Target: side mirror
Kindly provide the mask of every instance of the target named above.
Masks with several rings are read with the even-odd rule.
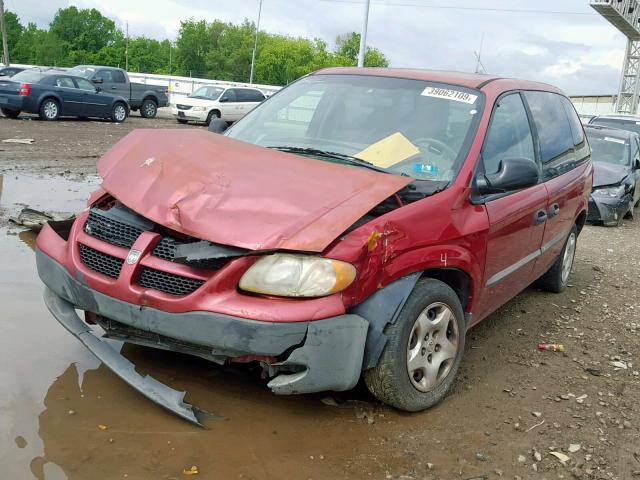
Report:
[[[501,161],[499,172],[492,174],[479,174],[476,178],[476,186],[479,193],[483,194],[502,193],[521,189],[532,186],[538,183],[539,179],[539,172],[538,165],[532,160],[524,158],[506,158]]]
[[[102,84],[104,82],[102,78],[95,78],[91,80],[93,81],[92,82],[96,84]]]
[[[222,103],[230,101],[229,100],[229,98],[227,97],[221,97],[219,101],[220,102]]]
[[[635,159],[633,168],[635,169],[633,170],[636,170],[640,169],[640,159]]]
[[[103,89],[99,86],[97,86],[96,89],[96,93],[100,93],[102,90]]]
[[[219,118],[213,118],[210,123],[208,129],[208,131],[215,133],[220,134],[227,130],[229,126],[229,123]]]

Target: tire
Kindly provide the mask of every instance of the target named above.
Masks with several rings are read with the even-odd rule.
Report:
[[[220,112],[216,110],[213,110],[209,112],[206,120],[206,125],[209,126],[211,122],[214,118],[221,118],[221,116]]]
[[[116,123],[121,123],[125,121],[128,115],[127,107],[121,102],[116,102],[112,108],[111,116],[111,120]]]
[[[424,410],[440,402],[447,394],[453,384],[463,355],[466,329],[463,310],[456,293],[446,284],[438,280],[427,278],[418,281],[394,324],[388,325],[385,329],[387,343],[376,367],[364,372],[364,380],[371,393],[379,400],[398,409],[413,412]],[[415,351],[414,362],[410,362],[409,355]],[[438,352],[443,352],[440,363],[436,358]],[[411,363],[418,368],[411,371]],[[448,339],[448,348],[442,341]],[[446,331],[441,327],[446,325]]]
[[[3,115],[9,118],[13,119],[17,119],[19,115],[22,112],[13,110],[2,108],[1,111]]]
[[[563,248],[558,257],[550,269],[535,282],[534,286],[543,290],[555,293],[561,293],[566,289],[573,264],[575,255],[577,240],[577,227],[574,225],[569,234]]]
[[[41,120],[48,121],[54,121],[58,119],[60,115],[60,110],[58,102],[52,98],[46,98],[41,104],[39,111],[39,116]]]
[[[177,122],[180,124],[187,124],[188,122],[188,120],[184,119],[179,119],[178,117]]]
[[[147,118],[155,118],[157,114],[157,103],[152,99],[145,99],[142,103],[140,109],[140,113],[142,117]]]

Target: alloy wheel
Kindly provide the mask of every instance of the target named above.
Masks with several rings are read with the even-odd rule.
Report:
[[[562,264],[562,268],[561,279],[564,285],[568,280],[569,275],[571,271],[574,259],[576,247],[576,237],[575,233],[571,232],[567,240],[564,252]]]
[[[426,307],[417,318],[412,328],[407,347],[407,370],[412,384],[419,391],[426,392],[435,388],[446,378],[455,362],[460,340],[457,322],[452,309],[444,303],[433,303]]]

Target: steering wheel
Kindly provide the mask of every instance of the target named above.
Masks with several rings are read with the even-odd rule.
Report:
[[[430,137],[420,137],[422,138],[413,139],[411,142],[417,146],[422,146],[423,144],[427,144],[426,147],[434,146],[439,151],[438,156],[443,157],[445,153],[449,156],[451,161],[455,160],[457,154],[450,146],[443,142],[434,138]]]

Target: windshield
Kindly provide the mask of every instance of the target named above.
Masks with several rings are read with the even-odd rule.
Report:
[[[89,78],[94,74],[96,70],[95,68],[87,67],[75,67],[71,69],[70,69],[68,73],[72,75],[73,75],[79,76],[85,78]]]
[[[26,70],[21,72],[20,72],[15,75],[11,77],[11,81],[21,82],[26,83],[37,83],[45,77],[44,73],[34,70]]]
[[[221,94],[224,90],[224,88],[219,87],[203,86],[194,91],[194,92],[187,97],[191,98],[212,100],[216,100]]]
[[[592,161],[626,166],[630,165],[629,144],[627,140],[606,135],[589,133],[588,137],[592,152]]]
[[[347,155],[365,161],[390,173],[405,174],[420,180],[449,181],[454,178],[465,158],[476,131],[485,99],[481,92],[463,87],[399,78],[358,75],[310,75],[278,92],[225,132],[227,136],[266,147],[308,149]],[[322,160],[341,161],[318,156]]]

